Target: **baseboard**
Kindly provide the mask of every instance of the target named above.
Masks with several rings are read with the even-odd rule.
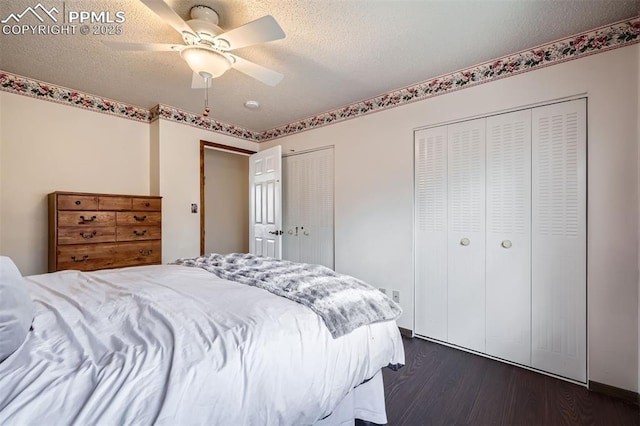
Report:
[[[631,391],[613,386],[589,380],[588,385],[589,390],[599,393],[603,394],[623,400],[640,406],[640,394],[636,392]]]
[[[413,334],[412,330],[400,327],[398,327],[401,335],[405,337],[413,338]]]

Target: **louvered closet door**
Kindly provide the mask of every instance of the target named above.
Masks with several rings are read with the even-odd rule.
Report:
[[[531,109],[487,118],[486,180],[486,344],[486,353],[501,358],[525,365],[531,365],[530,331],[531,327],[531,178]]]
[[[536,368],[586,383],[586,100],[582,99],[532,109],[532,155],[533,173],[532,202],[532,366]]]
[[[297,233],[296,227],[301,221],[301,217],[300,198],[301,192],[298,187],[302,179],[302,174],[303,170],[300,163],[300,156],[290,156],[282,158],[283,176],[283,258],[284,259],[296,262],[300,262],[300,239]]]
[[[300,223],[299,235],[300,247],[300,261],[305,263],[320,264],[334,269],[334,184],[333,161],[333,148],[301,154],[303,173],[301,197],[302,217]]]
[[[416,280],[415,293],[415,330],[416,334],[440,340],[447,341],[447,126],[433,128],[415,132],[415,217],[416,233],[415,248],[416,252],[415,265]]]
[[[283,208],[284,233],[283,238],[283,257],[288,260],[299,262],[323,265],[334,269],[334,180],[333,147],[311,152],[292,155],[283,158],[284,193]]]
[[[481,352],[485,352],[485,119],[479,119],[448,126],[448,295],[448,342]]]

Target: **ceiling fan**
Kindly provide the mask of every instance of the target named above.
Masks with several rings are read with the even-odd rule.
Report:
[[[275,86],[283,79],[284,75],[230,53],[235,49],[285,38],[285,34],[274,18],[268,15],[226,32],[218,26],[219,17],[216,11],[209,7],[201,5],[193,6],[190,11],[191,19],[185,22],[164,0],[139,0],[180,33],[184,41],[183,45],[155,43],[135,43],[106,41],[102,42],[113,49],[131,51],[172,51],[179,52],[182,58],[194,72],[192,88],[205,88],[209,86],[210,79],[218,77],[225,73],[228,69],[233,68],[249,76],[270,86]]]

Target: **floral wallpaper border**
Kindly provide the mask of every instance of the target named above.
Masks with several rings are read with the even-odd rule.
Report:
[[[201,115],[186,112],[170,106],[160,104],[150,109],[150,121],[152,122],[160,118],[190,125],[196,127],[249,140],[256,141],[258,137],[259,133],[255,132],[236,126],[204,117]]]
[[[258,134],[257,142],[262,142],[357,117],[362,115],[387,109],[503,78],[586,56],[640,42],[640,16],[595,29],[588,32],[566,38],[445,75],[337,109],[310,117],[276,128]]]
[[[122,117],[138,121],[149,122],[151,116],[149,110],[139,107],[130,105],[120,102],[71,89],[20,76],[6,72],[0,70],[0,90],[68,105]]]
[[[640,16],[605,26],[583,33],[454,72],[337,109],[309,117],[290,124],[261,132],[253,131],[160,104],[150,110],[9,73],[0,70],[0,90],[82,108],[144,122],[152,122],[161,118],[236,137],[258,142],[262,142],[304,131],[436,96],[567,61],[640,42]]]

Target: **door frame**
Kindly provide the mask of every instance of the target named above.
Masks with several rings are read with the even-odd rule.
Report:
[[[221,144],[203,140],[200,140],[199,157],[200,155],[200,254],[201,256],[205,254],[205,187],[204,189],[205,181],[205,149],[221,151],[239,155],[249,156],[258,152],[228,145]]]

